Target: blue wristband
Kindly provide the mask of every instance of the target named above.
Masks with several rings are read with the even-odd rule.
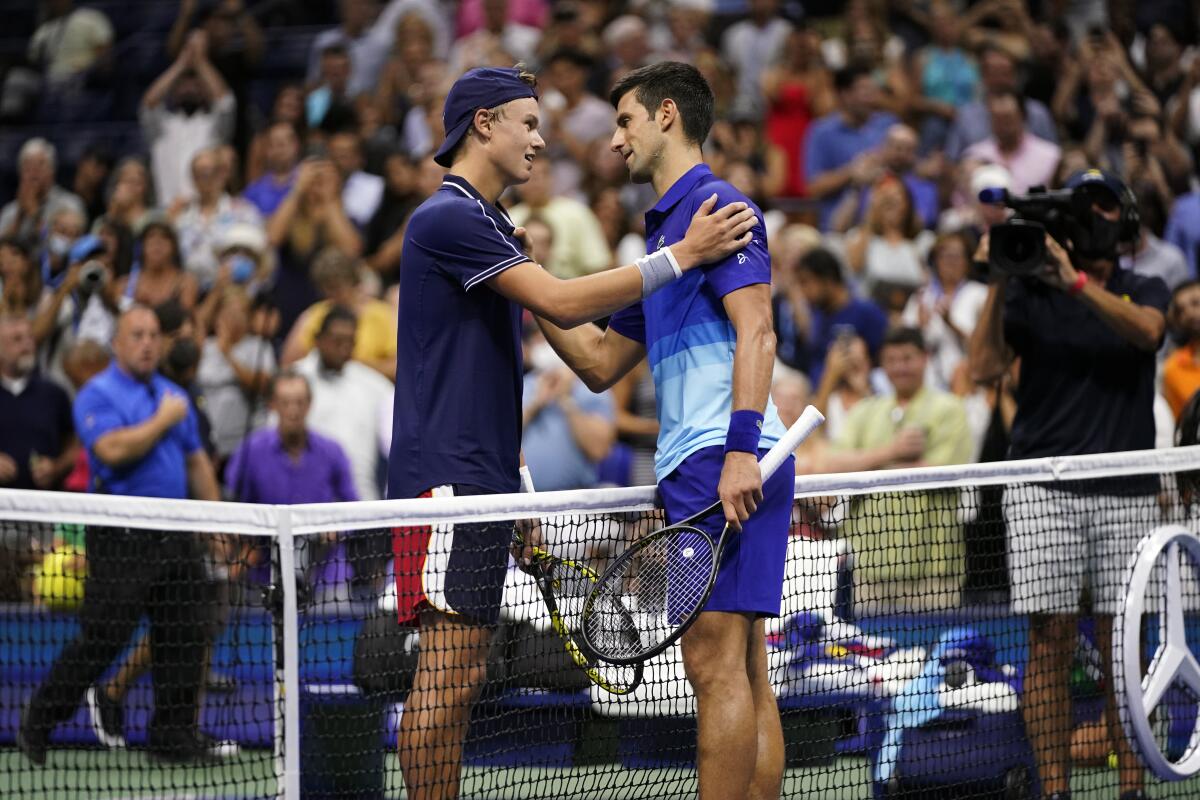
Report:
[[[724,449],[726,453],[733,451],[745,452],[757,455],[764,417],[761,413],[751,410],[738,410],[732,412]]]

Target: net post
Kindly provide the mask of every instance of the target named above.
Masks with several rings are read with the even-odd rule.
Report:
[[[284,697],[284,800],[300,800],[300,694],[298,674],[298,606],[294,549],[295,541],[292,533],[290,511],[285,507],[279,507],[278,514],[279,565],[283,598],[282,645],[284,681],[283,689]]]

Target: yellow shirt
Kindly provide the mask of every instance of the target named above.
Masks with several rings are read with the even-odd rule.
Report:
[[[373,299],[368,301],[362,309],[357,312],[358,322],[353,359],[363,362],[394,360],[396,356],[397,320],[394,309],[386,302]],[[314,304],[306,312],[300,323],[299,340],[306,353],[312,349],[320,326],[332,305],[331,301],[325,300]]]
[[[958,489],[917,492],[887,492],[853,497],[842,530],[854,553],[856,575],[868,580],[918,580],[922,578],[962,576],[965,569],[962,527],[957,516],[962,502]],[[973,448],[963,401],[955,395],[925,387],[912,398],[906,408],[898,407],[893,394],[872,397],[859,401],[850,412],[833,447],[843,450],[860,450],[884,445],[893,440],[899,430],[911,426],[921,427],[926,433],[926,448],[922,458],[929,466],[970,462]]]

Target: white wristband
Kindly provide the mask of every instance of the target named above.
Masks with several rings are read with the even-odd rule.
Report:
[[[521,491],[527,493],[532,493],[535,491],[533,483],[531,471],[527,465],[524,465],[519,468],[521,483]]]
[[[672,251],[670,246],[662,248],[662,249],[670,263],[675,273],[676,278],[682,277],[683,271]]]
[[[646,298],[658,289],[670,283],[680,277],[682,273],[667,247],[638,259],[635,263],[641,274],[643,286],[642,297]]]

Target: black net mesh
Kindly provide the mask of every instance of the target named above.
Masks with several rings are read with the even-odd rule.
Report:
[[[765,620],[768,678],[782,722],[784,759],[781,796],[806,798],[925,797],[1032,798],[1068,786],[1074,798],[1110,798],[1141,783],[1149,797],[1198,797],[1200,779],[1167,782],[1139,764],[1110,704],[1112,615],[1124,607],[1127,567],[1142,538],[1163,523],[1196,527],[1176,475],[1139,475],[1054,484],[1028,483],[799,497],[794,504],[780,618]],[[597,687],[575,663],[552,627],[534,579],[501,556],[516,519],[358,530],[355,505],[346,505],[344,529],[296,537],[298,777],[299,798],[403,798],[419,783],[436,798],[459,780],[459,796],[475,798],[655,798],[696,795],[697,709],[678,644],[645,664],[642,684],[626,698]],[[0,622],[0,796],[18,798],[278,797],[286,794],[281,683],[282,583],[271,539],[12,522],[4,525],[5,602]],[[1192,550],[1177,548],[1158,556],[1145,587],[1142,613],[1124,622],[1133,635],[1139,679],[1163,665],[1196,664],[1200,601]],[[663,524],[660,512],[624,511],[556,516],[539,513],[535,496],[519,518],[538,520],[546,550],[601,572],[625,547]],[[1149,742],[1171,763],[1186,765],[1197,747],[1197,680],[1180,666],[1140,722]],[[408,612],[421,597],[445,609],[496,618],[488,627],[417,628]],[[48,730],[43,767],[17,748],[18,731]],[[1171,618],[1182,626],[1183,653],[1166,647]],[[174,752],[162,742],[186,742],[205,751]],[[105,718],[121,720],[118,742],[105,729]],[[156,726],[185,733],[155,741]],[[1172,557],[1179,580],[1167,580]]]
[[[277,640],[268,599],[272,560],[270,538],[157,530],[146,527],[0,522],[4,535],[2,555],[6,597],[0,615],[0,773],[0,796],[7,798],[273,797],[277,788],[277,736],[282,707],[277,704],[275,644]]]

